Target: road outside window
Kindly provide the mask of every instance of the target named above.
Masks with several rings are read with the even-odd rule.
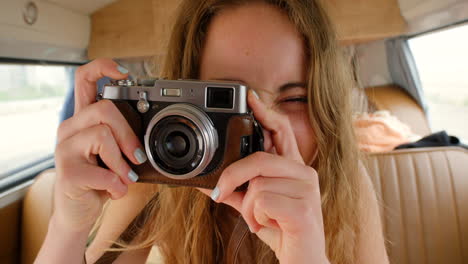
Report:
[[[17,168],[27,165],[50,155],[54,152],[57,128],[59,120],[59,115],[69,82],[71,66],[52,66],[0,64],[0,79],[3,83],[0,87],[0,122],[1,126],[0,139],[1,152],[0,159],[0,178]]]
[[[443,130],[462,139],[466,142],[468,141],[468,24],[445,30],[419,36],[409,40],[410,47],[414,56],[422,83],[426,100],[428,107],[431,126],[434,132]]]

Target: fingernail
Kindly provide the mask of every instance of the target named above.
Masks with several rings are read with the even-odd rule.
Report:
[[[255,233],[254,232],[251,227],[252,226],[248,225],[249,230],[251,233]]]
[[[220,191],[218,187],[215,187],[211,193],[210,196],[213,201],[215,201],[219,198],[220,194]]]
[[[145,162],[146,162],[147,158],[147,156],[141,148],[137,148],[139,149],[136,149],[134,153],[134,157],[135,157],[139,164],[141,164]]]
[[[253,95],[255,96],[257,100],[260,100],[259,95],[257,94],[255,90],[251,90]]]
[[[124,67],[119,65],[117,68],[118,71],[123,74],[127,74],[129,71],[125,68]]]
[[[132,182],[136,182],[138,180],[139,176],[132,170],[130,170],[129,174],[128,172],[128,177]]]

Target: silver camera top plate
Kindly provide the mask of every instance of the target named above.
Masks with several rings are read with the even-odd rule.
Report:
[[[198,106],[206,112],[233,113],[234,114],[244,114],[248,113],[247,98],[247,88],[244,84],[230,82],[218,81],[181,80],[155,80],[154,86],[132,85],[118,85],[114,84],[105,86],[102,95],[102,99],[121,100],[135,100],[137,101],[141,99],[140,93],[145,93],[146,97],[149,102],[189,103]],[[223,108],[215,108],[207,106],[208,88],[229,88],[233,89],[233,104],[231,109]]]

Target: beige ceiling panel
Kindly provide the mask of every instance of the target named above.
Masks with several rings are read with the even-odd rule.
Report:
[[[106,57],[122,58],[129,57],[160,55],[164,54],[166,46],[175,17],[175,11],[181,0],[119,0],[91,14],[92,22],[91,39],[88,51],[89,58]],[[400,35],[406,33],[406,23],[401,14],[397,0],[321,0],[338,30],[339,38],[342,44],[352,44],[372,41]]]
[[[398,0],[322,0],[323,5],[329,14],[337,29],[340,41],[344,44],[350,44],[359,43],[401,35],[406,32],[406,23],[400,12]]]
[[[101,8],[111,3],[117,1],[115,0],[47,0],[48,2],[53,3],[59,6],[84,14],[88,15]]]

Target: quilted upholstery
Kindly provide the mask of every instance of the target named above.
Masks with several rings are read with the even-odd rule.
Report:
[[[423,264],[428,263],[468,263],[468,151],[462,148],[449,147],[445,148],[427,148],[397,151],[370,155],[368,162],[368,169],[381,202],[381,212],[387,243],[387,248],[391,262],[400,264],[413,263]]]

